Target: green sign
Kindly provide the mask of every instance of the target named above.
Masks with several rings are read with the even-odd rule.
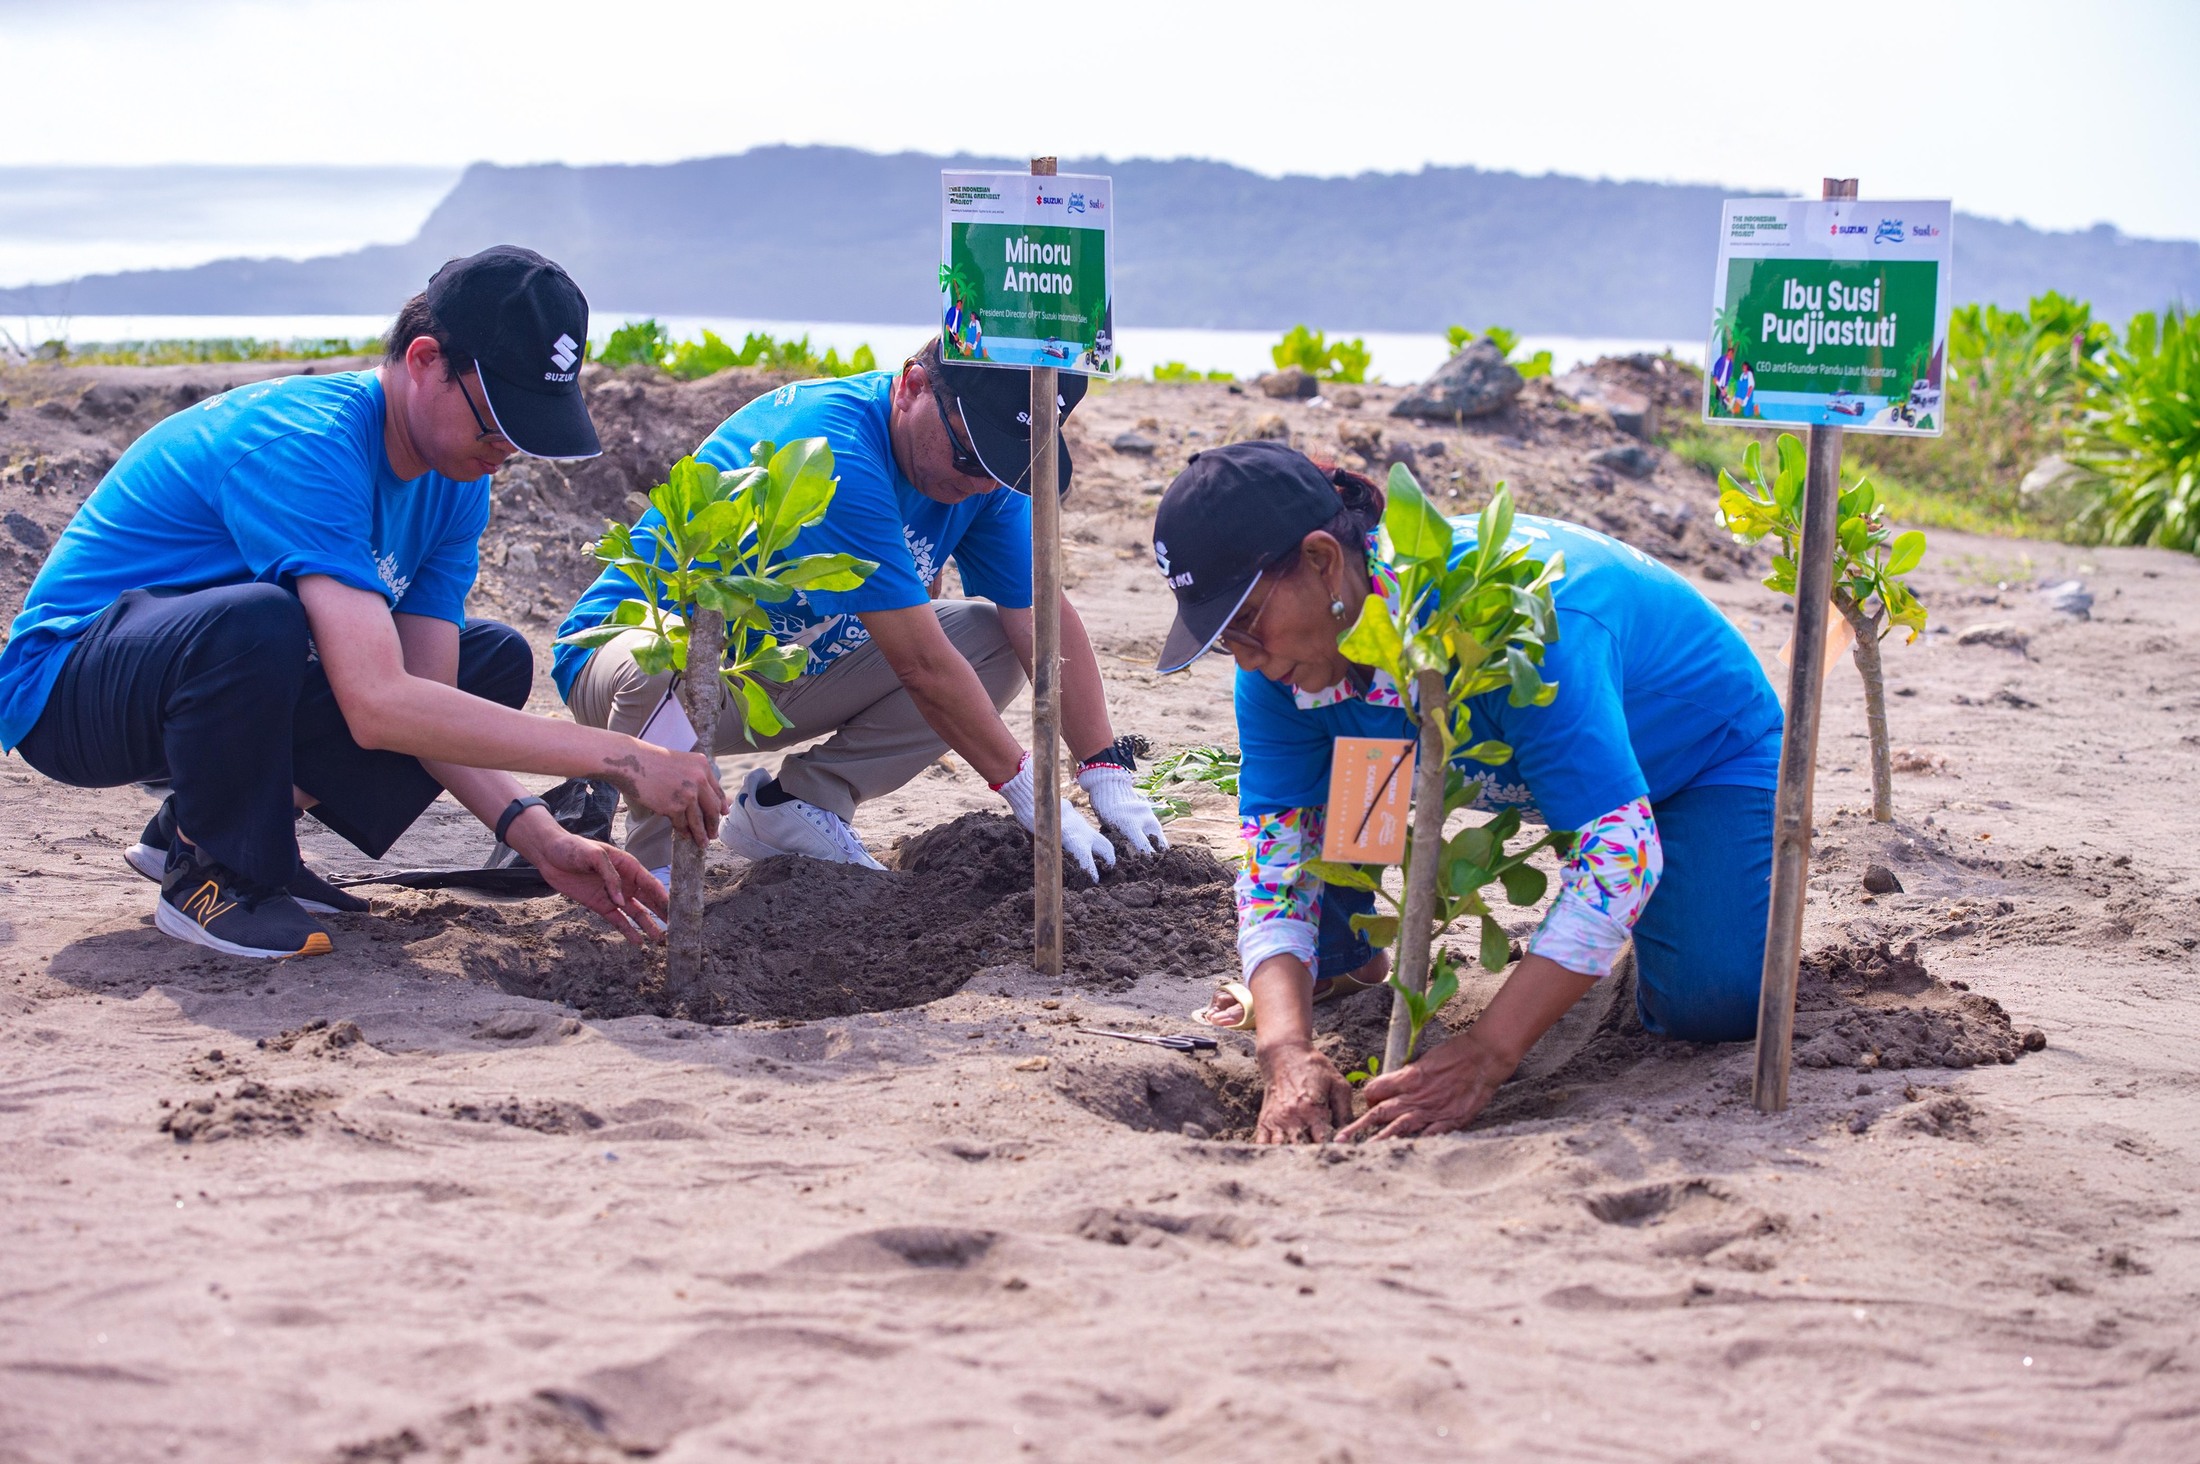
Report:
[[[1111,179],[1097,176],[943,172],[942,260],[939,271],[944,355],[952,361],[1020,367],[1049,366],[1084,374],[1109,375],[1115,370],[1110,263]]]
[[[1705,418],[1714,423],[1796,423],[1911,435],[1938,435],[1943,427],[1951,210],[1948,203],[1736,200],[1727,202],[1707,356]]]

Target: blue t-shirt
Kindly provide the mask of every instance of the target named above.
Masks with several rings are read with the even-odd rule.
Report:
[[[1516,806],[1541,814],[1551,829],[1576,829],[1641,796],[1657,801],[1694,785],[1775,788],[1783,712],[1749,645],[1717,609],[1675,572],[1630,546],[1578,525],[1523,515],[1516,519],[1512,543],[1532,543],[1538,558],[1563,550],[1566,574],[1553,588],[1560,638],[1547,648],[1541,674],[1559,688],[1550,707],[1512,708],[1503,689],[1470,700],[1473,739],[1499,738],[1513,747],[1513,758],[1494,767],[1460,758],[1456,765],[1482,783],[1481,806]],[[1326,805],[1333,741],[1338,736],[1402,738],[1416,734],[1405,710],[1353,697],[1318,709],[1301,707],[1292,687],[1241,669],[1236,680],[1235,705],[1242,756],[1240,810],[1247,815]],[[1477,520],[1453,519],[1454,562],[1474,548]]]
[[[131,445],[77,512],[49,554],[0,653],[0,747],[13,749],[33,728],[77,638],[125,592],[134,589],[196,590],[256,581],[291,586],[300,575],[323,575],[383,597],[395,611],[462,623],[491,504],[487,478],[458,483],[432,471],[410,481],[397,478],[384,451],[384,395],[376,372],[281,378],[239,387],[165,419]]]
[[[823,519],[798,534],[785,554],[848,553],[879,564],[863,584],[850,592],[806,591],[767,608],[774,636],[810,649],[805,674],[815,674],[871,638],[856,614],[910,608],[928,603],[930,581],[947,558],[955,559],[966,593],[1010,609],[1032,605],[1029,499],[1004,487],[947,506],[925,496],[899,472],[887,430],[895,373],[880,371],[839,379],[796,382],[748,404],[723,423],[694,454],[722,471],[748,467],[754,444],[824,437],[833,451],[838,487]],[[609,568],[581,597],[559,628],[560,637],[601,624],[636,588],[621,572]],[[553,658],[553,678],[561,696],[569,696],[572,682],[593,650],[559,645]],[[637,544],[655,542],[638,531],[660,526],[663,517],[652,507],[635,523]]]

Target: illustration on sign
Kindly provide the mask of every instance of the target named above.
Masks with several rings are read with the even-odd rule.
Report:
[[[1086,375],[1111,375],[1117,366],[1112,331],[1111,237],[1113,213],[1111,179],[1102,176],[943,171],[942,256],[939,272],[943,353],[951,361],[1018,367],[1049,366]]]
[[[1727,200],[1722,221],[1705,380],[1704,418],[1712,423],[1829,425],[1877,433],[1938,436],[1942,430],[1947,338],[1951,303],[1952,206],[1948,201],[1769,200]]]

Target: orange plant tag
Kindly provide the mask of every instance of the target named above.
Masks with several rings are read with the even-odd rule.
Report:
[[[1413,739],[1339,737],[1334,747],[1322,858],[1336,862],[1390,864],[1402,863],[1407,845],[1408,814],[1417,742]]]

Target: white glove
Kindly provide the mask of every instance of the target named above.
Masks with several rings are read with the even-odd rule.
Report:
[[[1117,765],[1099,764],[1087,768],[1078,774],[1077,781],[1086,792],[1103,826],[1121,833],[1134,850],[1148,854],[1157,853],[1169,847],[1153,805],[1136,788],[1130,771]]]
[[[1061,800],[1061,838],[1064,851],[1097,883],[1098,877],[1096,859],[1112,867],[1116,861],[1114,849],[1108,840],[1078,813],[1068,799]],[[1035,833],[1035,788],[1028,752],[1015,777],[994,789],[1004,798],[1018,822],[1026,831]]]

